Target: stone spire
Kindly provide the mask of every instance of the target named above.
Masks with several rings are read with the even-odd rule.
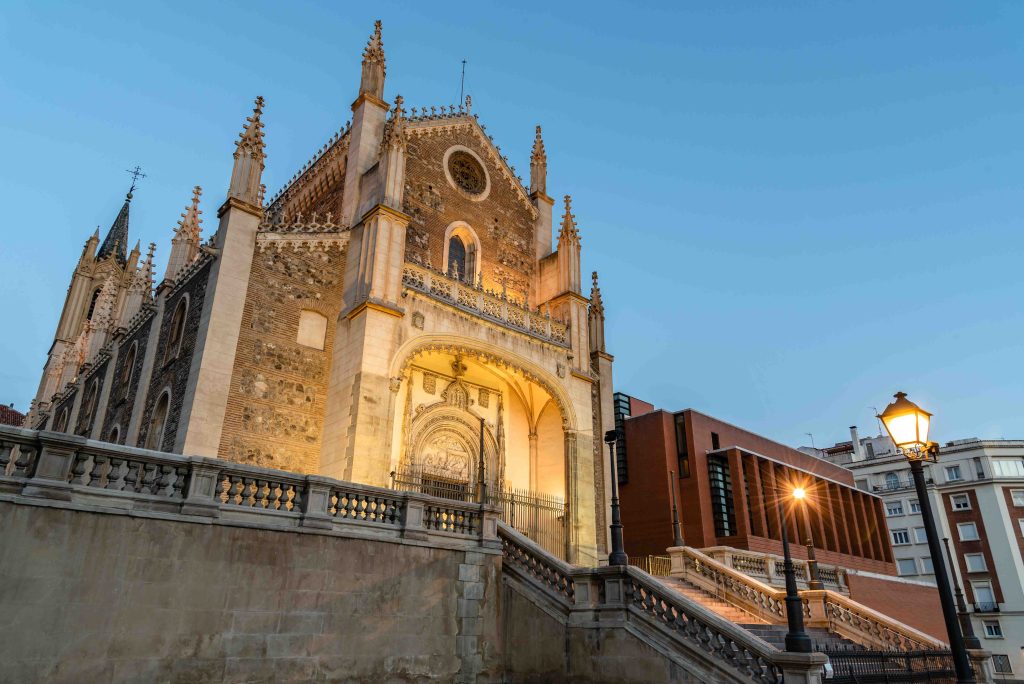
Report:
[[[541,125],[536,125],[535,138],[531,156],[530,167],[530,193],[537,193],[546,194],[546,182],[547,160],[542,134]]]
[[[575,217],[571,212],[571,197],[568,195],[564,195],[565,213],[563,214],[561,226],[558,238],[559,248],[565,243],[579,245],[580,239]]]
[[[373,32],[363,53],[361,81],[359,91],[360,95],[365,94],[371,95],[379,100],[383,98],[384,83],[386,72],[385,59],[381,31],[381,21],[377,19]]]
[[[253,115],[248,117],[239,138],[234,155],[234,164],[228,196],[242,201],[254,207],[259,207],[261,195],[261,175],[264,168],[265,150],[262,117],[264,102],[263,97],[256,97]]]
[[[144,261],[132,275],[128,288],[123,308],[117,326],[125,329],[141,309],[144,303],[148,303],[152,291],[153,277],[153,262],[156,243],[150,243],[148,253]]]
[[[383,165],[384,193],[383,204],[398,210],[402,210],[405,182],[406,120],[403,105],[404,101],[401,95],[396,95],[390,119],[386,123],[381,146]]]
[[[88,239],[83,247],[83,251],[79,262],[92,261],[96,257],[96,249],[100,241],[100,236],[99,227],[97,227],[93,234]]]
[[[172,246],[166,270],[164,276],[165,280],[174,280],[181,271],[193,261],[199,252],[201,240],[201,222],[199,204],[201,193],[201,186],[195,186],[191,203],[182,214],[172,240]]]
[[[588,319],[590,348],[591,353],[606,351],[604,333],[605,316],[603,302],[598,282],[598,274],[595,270],[592,274],[592,287],[590,295],[590,303]]]
[[[127,261],[127,251],[126,247],[128,239],[129,217],[129,208],[133,194],[129,192],[121,209],[104,239],[97,256],[98,261],[113,256],[123,267]]]

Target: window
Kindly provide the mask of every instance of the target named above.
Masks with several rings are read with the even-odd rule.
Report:
[[[54,430],[58,432],[64,432],[66,429],[68,421],[68,408],[64,407],[60,412],[54,425]]]
[[[717,450],[720,448],[720,444],[719,435],[715,432],[711,432],[712,450]]]
[[[875,458],[874,446],[872,442],[868,442],[865,444],[866,456],[869,460]]]
[[[1011,491],[1011,495],[1012,501],[1014,506],[1020,507],[1024,507],[1024,490],[1016,489]]]
[[[975,466],[976,479],[984,479],[985,475],[981,460],[979,457],[975,457],[972,459]]]
[[[91,299],[89,308],[87,312],[86,319],[91,320],[93,315],[98,298],[102,288],[97,288],[94,292]]]
[[[126,398],[129,393],[135,365],[138,345],[137,342],[133,342],[126,355],[123,360],[118,379],[118,398]]]
[[[302,310],[300,314],[297,338],[298,344],[320,350],[324,350],[327,327],[327,317],[315,311],[307,310]]]
[[[987,570],[985,559],[983,554],[979,553],[971,553],[964,556],[968,573],[969,572],[982,572]]]
[[[961,541],[975,541],[979,539],[979,537],[976,523],[972,522],[962,523],[957,524],[958,533]]]
[[[679,413],[674,416],[678,467],[678,478],[685,478],[689,477],[690,471],[686,430],[685,423],[685,413]]]
[[[117,443],[119,438],[119,427],[115,425],[111,430],[108,436],[108,441],[112,443]]]
[[[1024,536],[1024,518],[1020,518],[1019,520],[1018,518],[1018,524],[1021,531],[1021,535]]]
[[[885,475],[885,488],[891,490],[898,489],[900,485],[900,482],[898,474],[894,472],[890,472]]]
[[[1008,674],[1012,673],[1011,663],[1008,655],[1002,654],[993,654],[993,665],[995,673]]]
[[[187,311],[187,298],[182,298],[177,305],[172,316],[164,354],[164,364],[178,357],[182,341],[186,315]]]
[[[925,574],[934,574],[934,566],[932,560],[930,556],[920,558],[921,563],[922,573]]]
[[[955,465],[953,466],[949,466],[945,468],[945,474],[947,482],[960,481],[962,478],[961,470],[959,465]]]
[[[996,602],[991,583],[987,581],[981,581],[977,582],[971,582],[971,587],[974,598],[975,608],[976,612],[994,612],[998,610],[998,605]]]
[[[856,487],[860,490],[864,491],[868,491],[868,479],[860,479],[856,481]]]
[[[1000,624],[998,620],[984,620],[983,622],[986,638],[1003,638],[1003,635]]]
[[[707,462],[712,512],[716,536],[721,537],[731,536],[736,533],[734,504],[731,488],[731,476],[729,466],[724,457],[720,455],[713,455],[708,457]]]
[[[891,531],[892,541],[893,545],[906,545],[910,543],[910,538],[907,529],[897,529]]]
[[[898,516],[903,515],[904,511],[903,508],[902,501],[894,501],[886,504],[886,512],[887,516]]]
[[[955,511],[968,510],[972,508],[969,495],[967,494],[953,494],[951,498],[952,509]]]
[[[915,543],[927,543],[927,538],[926,531],[924,527],[914,527],[914,537]]]
[[[909,504],[910,511],[912,514],[919,513],[922,511],[920,502],[916,499],[912,499]]]
[[[914,559],[898,559],[897,562],[898,573],[900,576],[915,575],[917,574],[917,567]]]
[[[465,280],[467,271],[467,252],[465,244],[459,236],[453,235],[449,241],[447,273],[450,277],[461,280]]]
[[[169,391],[165,391],[160,397],[153,412],[146,437],[145,444],[145,448],[155,450],[160,450],[163,443],[164,433],[169,406]]]
[[[1002,458],[992,460],[993,473],[995,477],[1024,477],[1024,459],[1018,458],[1010,459]]]
[[[91,424],[96,407],[99,391],[99,378],[94,378],[90,383],[82,409],[82,415],[79,421],[79,425],[88,428]]]

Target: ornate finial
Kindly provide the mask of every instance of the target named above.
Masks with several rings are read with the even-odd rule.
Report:
[[[472,99],[470,95],[466,95],[465,100],[465,105],[466,113],[469,114],[471,113]]]
[[[262,96],[255,98],[253,114],[247,118],[237,144],[236,155],[244,150],[260,160],[264,159],[264,142],[263,125],[261,119],[265,102]]]
[[[383,65],[385,60],[382,38],[382,24],[381,20],[376,20],[374,26],[374,31],[369,40],[363,54],[363,63],[379,63]]]
[[[134,169],[126,170],[127,173],[132,176],[132,183],[126,197],[126,201],[130,201],[133,197],[133,193],[136,187],[139,178],[145,178],[146,174],[142,173],[140,165],[136,165]]]
[[[530,193],[541,193],[546,195],[546,169],[547,161],[546,152],[542,137],[541,125],[537,125],[535,131],[535,139],[531,155],[530,170]]]
[[[593,270],[592,275],[591,306],[591,314],[596,315],[603,315],[604,311],[603,306],[603,302],[600,289],[598,282],[598,272]]]
[[[560,242],[564,239],[571,239],[578,240],[579,238],[575,217],[572,213],[571,198],[568,194],[564,196],[565,212],[563,215],[559,237]]]

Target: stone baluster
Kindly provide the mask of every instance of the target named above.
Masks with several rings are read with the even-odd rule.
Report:
[[[159,477],[158,479],[159,467],[155,464],[147,463],[144,467],[144,474],[142,484],[142,490],[146,493],[153,494],[157,494],[159,490]]]
[[[255,487],[253,499],[253,506],[256,508],[267,508],[266,493],[265,489],[267,486],[267,481],[262,479],[257,479],[255,482]]]
[[[125,460],[120,458],[110,457],[109,462],[110,465],[105,488],[116,491],[121,491],[124,486],[124,470]]]
[[[11,456],[14,446],[13,444],[5,441],[0,441],[0,476],[3,476],[7,474],[8,466],[11,461]]]
[[[171,498],[173,494],[173,488],[174,472],[172,467],[168,465],[161,465],[159,468],[159,477],[157,494],[164,497]]]
[[[88,485],[91,478],[91,475],[94,465],[93,457],[89,454],[79,452],[76,456],[74,465],[72,469],[70,483],[73,485]]]

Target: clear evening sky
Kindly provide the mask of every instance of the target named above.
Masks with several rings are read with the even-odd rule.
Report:
[[[848,424],[874,433],[872,412],[900,388],[934,412],[937,438],[1024,437],[1022,170],[1024,166],[1024,3],[1014,2],[751,2],[626,3],[347,3],[279,2],[154,3],[6,2],[0,13],[0,201],[4,210],[0,255],[0,400],[24,411],[35,392],[72,269],[94,227],[109,228],[130,182],[124,170],[140,164],[146,173],[132,203],[131,240],[155,241],[162,272],[173,228],[196,183],[203,186],[204,234],[211,233],[228,184],[234,141],[256,95],[264,95],[268,159],[264,180],[273,193],[348,119],[358,83],[361,51],[377,17],[383,20],[387,67],[386,99],[400,92],[409,106],[450,104],[458,100],[461,59],[467,59],[466,86],[475,110],[520,173],[528,177],[533,126],[542,123],[549,157],[549,194],[572,194],[583,241],[584,268],[600,270],[617,389],[670,409],[695,408],[792,445],[848,439]]]

